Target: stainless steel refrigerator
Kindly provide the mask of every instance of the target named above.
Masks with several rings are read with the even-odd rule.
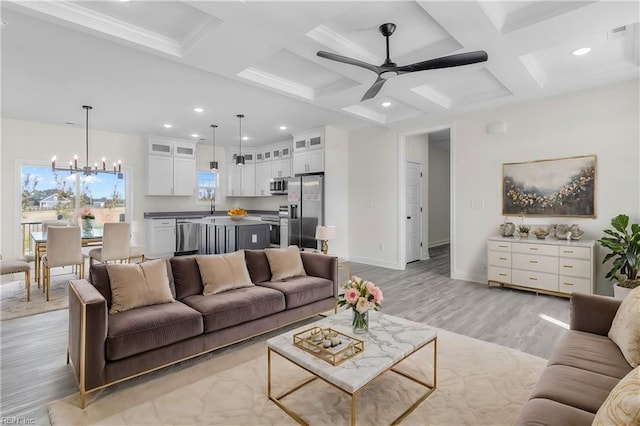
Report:
[[[287,195],[289,208],[288,229],[288,245],[296,245],[302,248],[311,248],[318,249],[319,243],[315,238],[315,234],[316,226],[324,225],[324,176],[320,175],[308,175],[289,178],[288,183],[288,191]]]

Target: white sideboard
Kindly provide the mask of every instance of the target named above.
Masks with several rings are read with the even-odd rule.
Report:
[[[489,287],[492,283],[543,293],[569,297],[574,292],[593,294],[595,282],[595,241],[591,240],[569,241],[546,238],[542,240],[532,237],[527,238],[507,237],[490,237],[487,243],[488,253],[487,260],[488,282]]]

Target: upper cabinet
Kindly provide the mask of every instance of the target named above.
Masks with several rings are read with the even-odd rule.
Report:
[[[196,144],[193,142],[148,135],[147,142],[146,195],[163,196],[193,196],[196,192]]]
[[[323,128],[320,128],[294,134],[293,145],[293,174],[298,174],[319,173],[324,172],[324,154],[325,136]]]

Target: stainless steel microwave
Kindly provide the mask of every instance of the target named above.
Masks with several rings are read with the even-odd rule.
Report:
[[[272,178],[270,182],[270,193],[273,194],[287,194],[287,190],[288,178]]]

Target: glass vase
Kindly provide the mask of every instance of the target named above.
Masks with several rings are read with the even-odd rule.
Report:
[[[356,309],[352,309],[353,315],[352,327],[354,334],[362,334],[368,332],[368,310],[363,313],[359,313]]]
[[[93,235],[93,219],[88,218],[84,218],[83,220],[82,218],[82,236],[85,237],[92,237]]]

